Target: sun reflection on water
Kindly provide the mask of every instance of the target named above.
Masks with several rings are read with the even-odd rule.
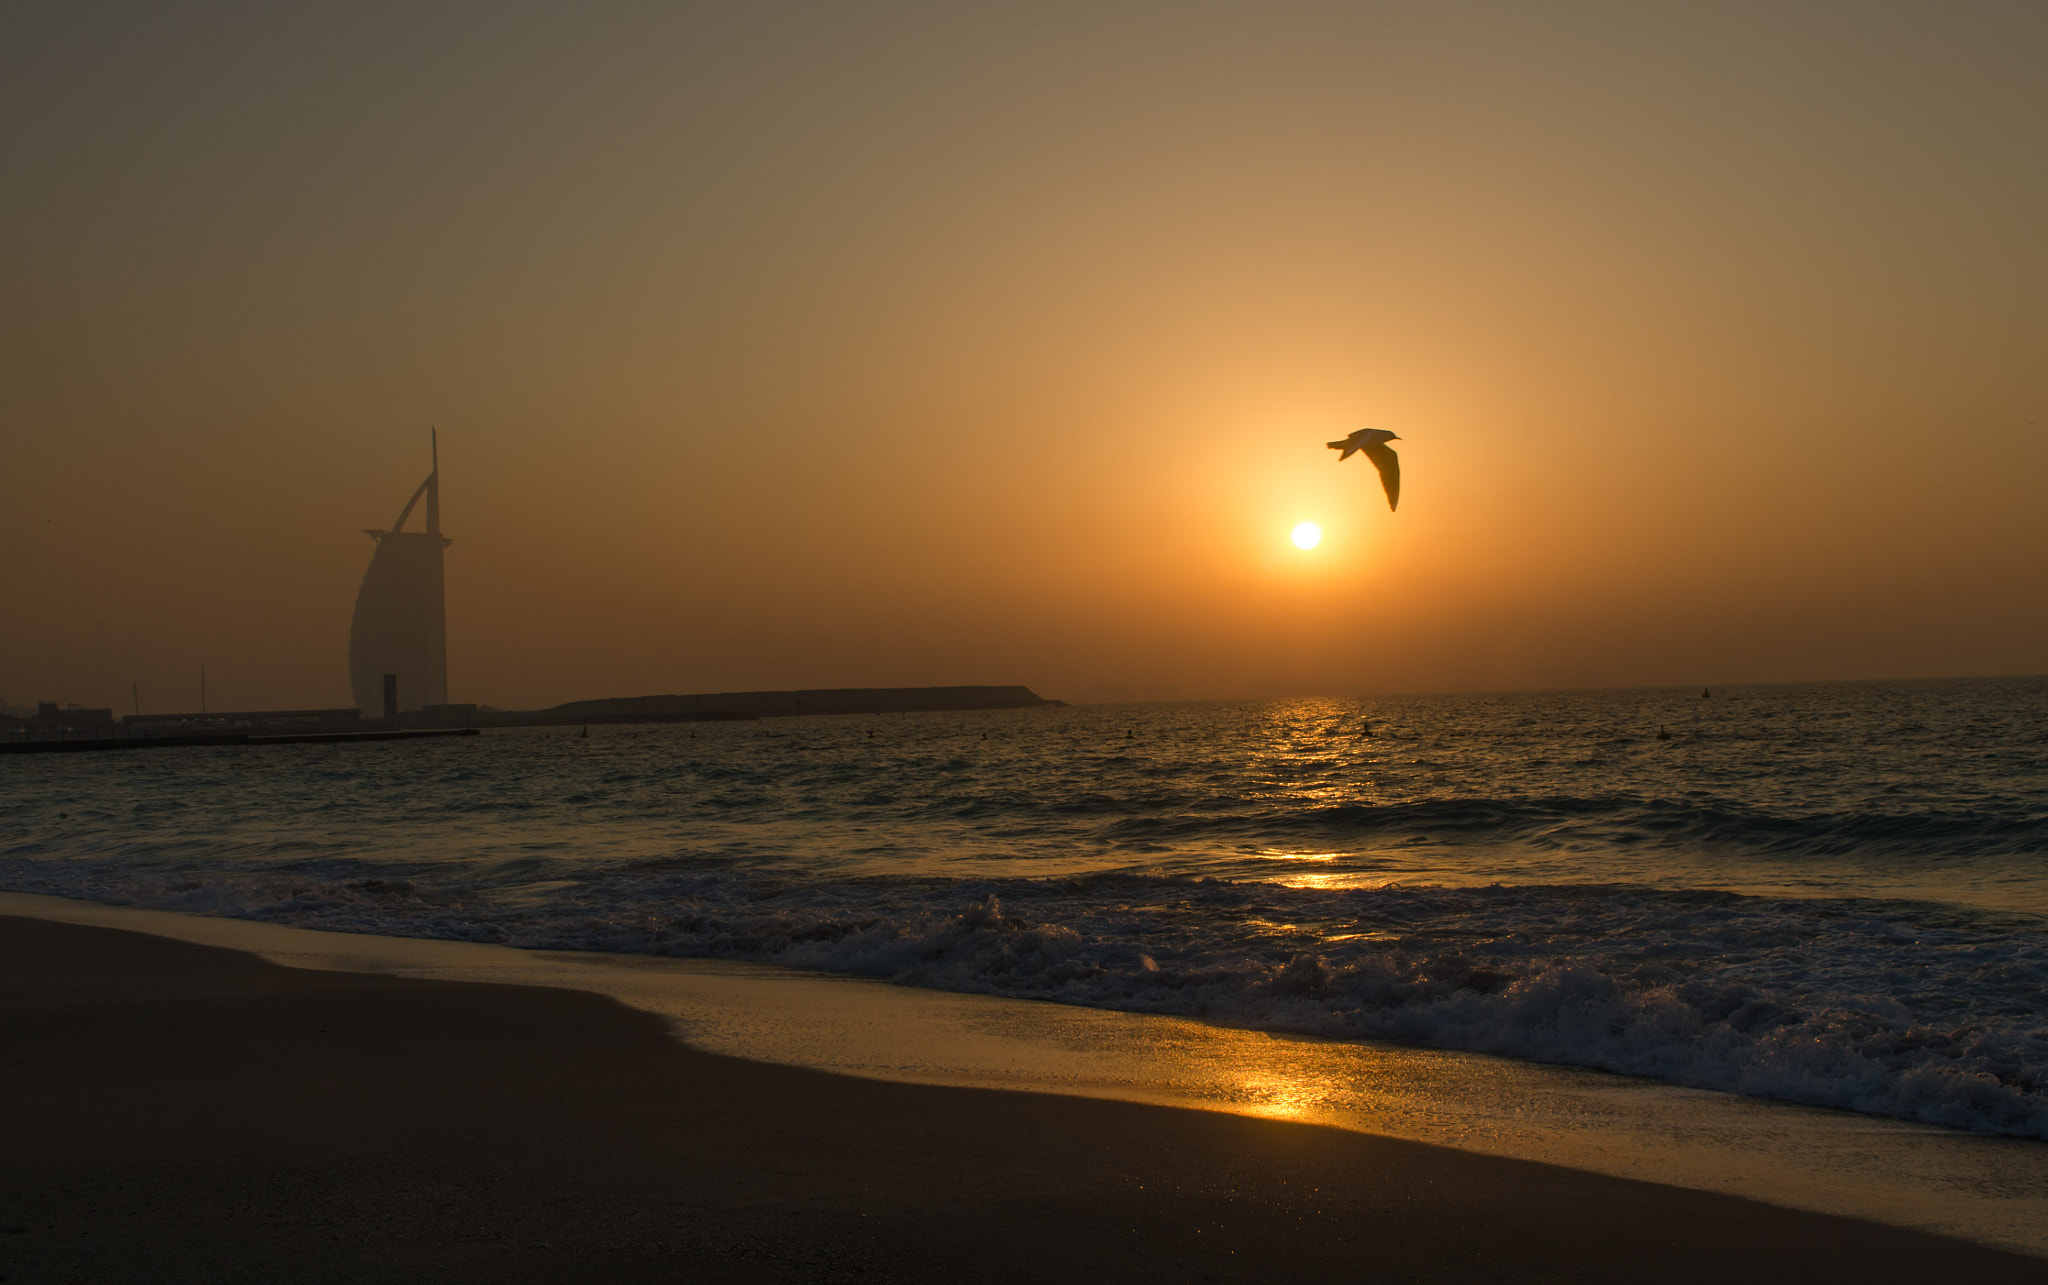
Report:
[[[1338,890],[1362,887],[1378,887],[1386,882],[1385,874],[1378,872],[1340,872],[1336,873],[1308,873],[1283,877],[1272,881],[1289,888]]]

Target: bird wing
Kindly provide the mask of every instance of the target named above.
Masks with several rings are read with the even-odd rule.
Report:
[[[1400,471],[1398,457],[1394,451],[1382,443],[1375,442],[1362,446],[1362,451],[1378,470],[1391,511],[1397,511],[1400,489]]]
[[[1340,462],[1349,458],[1358,448],[1350,439],[1333,441],[1326,443],[1327,448],[1341,451]]]

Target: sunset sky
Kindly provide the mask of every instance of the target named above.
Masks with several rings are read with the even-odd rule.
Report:
[[[5,466],[4,698],[193,709],[203,663],[215,709],[345,704],[349,614],[372,544],[428,470],[428,428],[441,432],[451,699],[520,708],[598,696],[784,687],[1014,683],[1074,701],[2048,671],[2048,5],[2013,4],[1176,4],[14,4],[1,9],[0,440]],[[1322,445],[1366,425],[1400,434],[1402,509],[1390,515],[1370,467]],[[1307,552],[1289,540],[1301,520],[1326,534]]]

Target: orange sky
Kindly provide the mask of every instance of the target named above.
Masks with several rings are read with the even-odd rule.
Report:
[[[673,5],[11,6],[0,12],[0,138],[10,162],[0,247],[0,374],[7,473],[0,695],[190,709],[204,663],[215,708],[343,704],[349,612],[371,545],[425,472],[428,425],[442,432],[452,698],[516,707],[606,695],[764,687],[1023,682],[1052,697],[1104,699],[2020,672],[2047,670],[2048,422],[2048,11],[2037,5],[1176,4]],[[1369,424],[1402,435],[1403,511],[1389,516],[1364,460],[1339,465],[1321,442]],[[1328,533],[1308,554],[1286,538],[1306,518]]]

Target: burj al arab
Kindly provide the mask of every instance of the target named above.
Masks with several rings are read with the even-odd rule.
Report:
[[[443,551],[452,542],[441,533],[438,470],[438,435],[433,436],[433,469],[412,495],[389,530],[369,529],[375,549],[355,603],[349,646],[350,681],[354,699],[366,717],[385,717],[447,703],[447,683]],[[404,528],[424,496],[424,530],[408,532]]]

